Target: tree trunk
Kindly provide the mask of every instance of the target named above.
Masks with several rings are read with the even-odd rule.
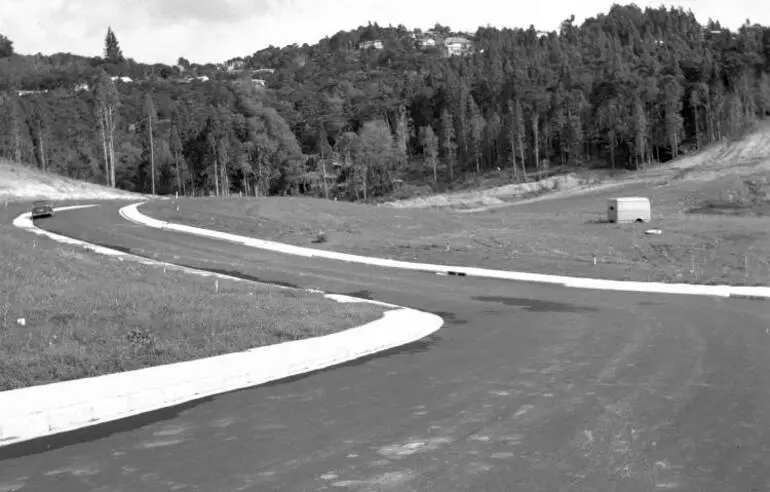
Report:
[[[103,116],[100,116],[100,126],[103,150],[104,154],[105,175],[107,182],[107,186],[111,186],[111,176],[109,162],[109,156],[108,152],[107,139],[105,129],[105,124]]]
[[[44,141],[42,133],[39,136],[38,142],[38,146],[40,157],[41,167],[43,172],[47,172],[47,162],[45,152]]]
[[[514,176],[518,176],[518,170],[516,162],[516,138],[515,132],[511,131],[510,135],[511,155],[511,163],[514,174]]]
[[[434,184],[437,186],[438,185],[438,181],[437,166],[436,159],[433,155],[431,158],[433,171],[434,180]]]
[[[367,202],[368,198],[368,168],[365,167],[363,171],[363,176],[362,174],[363,182],[363,194],[364,202]]]
[[[521,166],[522,175],[524,180],[526,181],[526,169],[525,150],[523,142],[523,131],[517,132],[518,148],[520,156]],[[515,158],[514,163],[515,165]]]
[[[326,169],[326,160],[322,158],[321,162],[322,162],[323,184],[324,192],[324,196],[327,201],[329,199],[328,190],[327,174]]]
[[[148,125],[149,133],[150,152],[151,170],[151,194],[154,195],[156,194],[155,178],[156,174],[155,170],[154,147],[153,131],[152,122],[152,118],[149,118],[149,127]]]
[[[611,161],[611,168],[614,170],[616,166],[615,151],[615,136],[614,131],[610,131],[609,136],[610,151]]]
[[[21,164],[23,156],[22,154],[21,135],[21,130],[20,125],[18,119],[18,114],[14,108],[13,103],[11,103],[12,121],[13,140],[14,146],[14,155],[16,164]]]
[[[181,180],[179,164],[179,153],[177,150],[174,154],[175,166],[175,170],[177,185],[176,187],[178,194],[181,190]]]
[[[108,144],[110,156],[110,186],[114,188],[116,187],[115,153],[115,145],[114,138],[115,126],[113,108],[109,107],[107,111],[107,116],[109,125],[108,128],[108,136],[109,140]]]
[[[214,178],[215,192],[215,196],[220,197],[219,168],[219,158],[218,154],[215,154],[214,159],[214,172],[213,174]]]
[[[540,179],[540,166],[539,137],[539,132],[538,123],[539,117],[537,113],[532,114],[532,120],[531,122],[533,134],[534,152],[535,161],[536,167],[536,171],[538,175],[538,179]]]

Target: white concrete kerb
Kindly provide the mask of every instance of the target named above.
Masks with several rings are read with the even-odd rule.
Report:
[[[601,279],[561,276],[457,266],[428,264],[376,258],[296,246],[270,241],[167,222],[148,217],[139,211],[138,207],[147,202],[139,202],[121,208],[119,212],[122,217],[129,221],[149,227],[166,230],[219,239],[251,247],[292,255],[322,258],[383,267],[430,272],[442,275],[455,275],[552,284],[573,288],[616,291],[710,296],[721,297],[742,297],[756,299],[770,299],[770,287],[749,287],[722,285],[706,285],[654,282],[616,281]]]
[[[261,384],[326,368],[414,342],[438,331],[443,324],[443,319],[437,315],[380,302],[314,291],[338,302],[365,302],[393,308],[385,312],[382,318],[358,327],[324,336],[256,348],[243,352],[101,376],[0,392],[0,447],[28,440],[86,427],[180,404],[205,397]],[[193,274],[244,282],[255,282],[235,277],[184,267],[145,258],[81,241],[37,228],[28,211],[12,221],[14,226],[62,243],[83,247],[98,253]],[[55,212],[96,206],[95,204],[56,208]]]

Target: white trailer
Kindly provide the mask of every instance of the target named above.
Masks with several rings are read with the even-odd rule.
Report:
[[[651,219],[651,207],[650,200],[645,197],[622,197],[620,198],[613,198],[608,201],[608,221],[615,223],[642,222],[649,222]]]

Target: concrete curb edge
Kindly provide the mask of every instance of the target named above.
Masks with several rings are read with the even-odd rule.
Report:
[[[385,312],[383,317],[361,326],[319,337],[254,348],[248,351],[106,375],[24,388],[0,392],[0,447],[87,427],[132,416],[214,395],[258,385],[327,368],[417,341],[438,331],[445,321],[437,315],[377,301],[312,291],[337,302],[364,302],[395,308]],[[97,253],[182,271],[188,273],[253,283],[247,280],[149,259],[48,232],[36,227],[27,212],[13,220],[14,226],[59,242],[83,247]],[[60,211],[92,207],[98,205],[78,205],[54,209]]]
[[[324,258],[383,267],[429,272],[441,275],[462,277],[467,276],[505,280],[551,284],[566,287],[597,290],[711,296],[730,298],[770,299],[770,287],[759,287],[652,282],[622,281],[550,275],[542,274],[445,265],[436,265],[369,257],[303,247],[172,223],[148,217],[139,211],[138,207],[148,202],[138,202],[121,208],[119,212],[122,217],[131,222],[154,228],[219,239],[251,247],[299,256]]]

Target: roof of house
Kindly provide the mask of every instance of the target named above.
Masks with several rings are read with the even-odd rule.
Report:
[[[471,41],[465,38],[461,37],[449,37],[444,40],[444,43],[448,45],[449,44],[469,44],[472,42]]]

